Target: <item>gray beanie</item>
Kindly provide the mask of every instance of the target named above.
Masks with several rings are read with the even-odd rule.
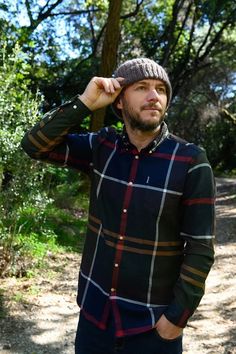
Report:
[[[127,60],[116,69],[112,77],[122,77],[125,79],[121,86],[126,86],[138,81],[146,79],[157,79],[163,81],[166,87],[167,91],[167,108],[169,105],[171,100],[172,94],[172,89],[170,81],[167,73],[164,68],[151,59],[145,58],[139,58],[135,59]]]

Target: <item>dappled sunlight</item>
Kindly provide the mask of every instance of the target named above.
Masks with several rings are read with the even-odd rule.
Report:
[[[61,342],[61,337],[63,332],[66,343],[66,339],[68,334],[68,328],[76,328],[78,319],[78,308],[74,300],[72,303],[71,300],[62,299],[61,295],[51,294],[45,294],[38,299],[38,307],[37,321],[36,325],[39,332],[32,335],[31,336],[32,341],[37,344],[45,345],[50,344],[55,345]],[[47,296],[47,303],[45,303],[45,296]],[[74,330],[73,336],[75,332]]]
[[[235,179],[217,179],[217,187],[218,192],[216,204],[216,213],[217,217],[216,230],[215,262],[210,272],[206,282],[206,292],[197,310],[191,319],[185,331],[184,342],[185,349],[184,354],[231,354],[235,353],[236,343],[236,333],[235,329],[236,317],[236,255],[236,216]]]
[[[8,348],[6,353],[15,353],[30,354],[34,353],[41,354],[45,353],[49,354],[71,354],[73,350],[75,333],[79,316],[79,309],[76,303],[77,280],[80,261],[80,255],[74,253],[68,254],[64,253],[54,258],[49,264],[48,269],[43,270],[32,278],[28,278],[17,279],[15,278],[3,279],[1,285],[5,300],[4,306],[6,310],[3,318],[0,318],[0,352],[2,353],[1,349]],[[17,333],[13,337],[9,333]]]

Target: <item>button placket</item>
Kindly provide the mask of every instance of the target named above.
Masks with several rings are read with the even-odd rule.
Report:
[[[124,249],[123,246],[126,232],[126,228],[128,217],[129,203],[130,205],[131,198],[133,191],[133,185],[137,174],[138,164],[139,166],[139,161],[138,161],[140,157],[138,153],[137,153],[131,158],[133,158],[129,178],[126,185],[126,190],[124,194],[123,208],[121,210],[121,224],[118,238],[117,242],[117,246],[116,253],[114,258],[112,279],[111,286],[112,286],[111,291],[111,296],[115,296],[116,294],[120,267],[120,263],[122,259],[122,253]]]

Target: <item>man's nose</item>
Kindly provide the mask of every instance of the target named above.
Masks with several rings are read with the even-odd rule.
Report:
[[[150,102],[157,102],[159,100],[159,96],[158,92],[154,89],[152,90],[150,90],[147,95],[147,101]]]

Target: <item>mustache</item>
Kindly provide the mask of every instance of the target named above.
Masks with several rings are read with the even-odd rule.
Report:
[[[151,109],[155,109],[159,111],[161,110],[161,108],[159,104],[157,103],[156,103],[150,102],[152,103],[147,103],[141,106],[141,110]]]

